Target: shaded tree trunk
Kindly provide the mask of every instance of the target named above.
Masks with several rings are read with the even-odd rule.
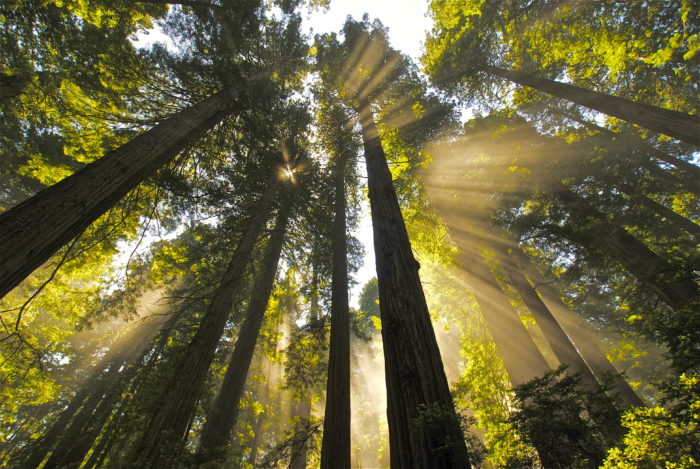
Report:
[[[469,468],[469,458],[451,396],[418,273],[419,265],[414,258],[386,160],[368,100],[362,99],[359,104],[360,119],[366,159],[378,282],[387,390],[391,468],[440,469]],[[434,425],[425,423],[430,419],[427,414],[432,414]]]
[[[347,260],[345,176],[345,158],[337,154],[333,172],[335,187],[335,216],[333,224],[333,250],[331,316],[331,329],[326,400],[320,469],[350,469],[350,458],[351,454],[350,439],[350,325],[349,310]]]
[[[696,194],[700,194],[700,167],[662,151],[652,146],[647,144],[639,138],[620,133],[615,132],[582,119],[567,113],[560,113],[565,117],[589,129],[608,135],[610,138],[643,150],[655,158],[675,166],[683,172],[679,178],[686,187]],[[644,167],[659,176],[659,171],[665,174],[653,161],[645,160]]]
[[[533,288],[541,294],[544,302],[572,340],[589,367],[601,383],[608,376],[613,376],[613,390],[622,398],[624,408],[644,405],[640,398],[623,378],[619,376],[619,373],[596,344],[596,340],[592,333],[588,331],[587,327],[578,320],[575,315],[562,300],[560,294],[547,282],[543,281],[539,273],[528,260],[522,260],[521,265],[533,283]]]
[[[0,252],[0,298],[6,294],[46,261],[60,248],[81,233],[125,195],[158,169],[170,161],[185,148],[235,110],[234,94],[230,92],[221,92],[167,119],[96,161],[0,215],[0,245],[4,247]]]
[[[275,167],[264,192],[238,244],[230,262],[199,326],[171,380],[144,434],[132,459],[142,467],[147,467],[151,469],[170,468],[175,449],[183,442],[199,395],[215,353],[216,348],[232,309],[235,296],[239,288],[247,264],[251,257],[252,250],[269,215],[277,189],[277,168]]]
[[[604,216],[593,207],[585,200],[570,190],[562,183],[556,183],[552,192],[557,198],[571,209],[580,220],[588,219],[589,227],[585,230],[591,234],[593,243],[618,261],[661,299],[674,309],[681,310],[689,308],[698,301],[698,285],[690,278],[675,278],[673,267],[629,233],[621,226],[607,221]]]
[[[294,434],[294,441],[292,445],[289,469],[306,469],[308,456],[308,441],[313,435],[307,432],[308,428],[307,423],[311,415],[311,393],[300,400],[296,408],[296,414],[302,424],[302,427],[305,431]]]
[[[592,372],[588,367],[564,331],[522,273],[514,264],[509,255],[502,246],[493,246],[496,250],[499,261],[512,284],[539,326],[560,363],[568,365],[570,373],[580,373],[583,385],[590,389],[596,389],[599,384]]]
[[[700,225],[695,224],[692,220],[688,219],[663,205],[640,193],[632,186],[618,181],[615,186],[628,196],[635,202],[639,203],[650,211],[664,218],[669,222],[691,235],[696,242],[700,242]]]
[[[481,254],[478,247],[465,245],[458,240],[465,239],[472,239],[470,234],[465,234],[457,227],[450,226],[448,221],[448,228],[459,249],[458,260],[466,276],[483,316],[485,323],[491,334],[504,364],[512,385],[516,386],[527,382],[534,378],[542,376],[551,369],[544,357],[522,323],[517,313],[501,289]]]
[[[265,313],[276,275],[289,216],[289,205],[280,209],[274,229],[267,246],[262,263],[262,270],[256,284],[247,309],[246,317],[240,329],[223,381],[206,419],[201,435],[199,452],[203,460],[217,459],[215,453],[223,450],[230,441],[232,431],[236,424],[240,401],[243,395],[244,387]]]
[[[509,70],[493,66],[486,65],[480,68],[485,72],[514,82],[567,100],[588,108],[613,116],[659,133],[663,134],[700,147],[700,117],[632,101],[626,99],[539,77],[518,71]]]

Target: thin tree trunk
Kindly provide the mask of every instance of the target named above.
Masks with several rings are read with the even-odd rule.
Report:
[[[294,441],[292,445],[289,469],[307,469],[308,451],[308,441],[311,436],[312,435],[305,432],[301,434],[298,433],[294,435]],[[307,423],[311,415],[311,411],[312,407],[311,402],[311,395],[310,393],[300,401],[297,408],[297,417],[299,417],[304,429],[309,430]]]
[[[486,65],[480,68],[485,72],[538,90],[638,125],[656,132],[660,133],[700,147],[700,117],[632,101],[626,99],[539,77],[518,71],[509,70],[494,66]]]
[[[681,310],[688,308],[698,301],[698,285],[690,278],[675,279],[673,275],[674,271],[673,267],[620,226],[610,222],[584,199],[575,194],[562,183],[556,183],[552,193],[579,216],[588,218],[591,226],[588,230],[593,236],[593,242],[617,260],[661,299],[674,309]]]
[[[662,151],[652,146],[647,144],[639,138],[624,134],[615,132],[582,119],[568,113],[560,113],[565,117],[587,128],[607,135],[613,139],[643,150],[655,158],[675,166],[683,172],[681,179],[684,184],[695,193],[700,193],[700,167]],[[644,165],[648,170],[651,163],[658,170],[660,170],[656,164],[647,160]]]
[[[113,359],[109,369],[94,386],[80,411],[63,433],[57,445],[44,465],[42,469],[52,469],[63,468],[64,466],[75,467],[69,464],[66,458],[76,442],[80,437],[87,430],[94,413],[98,405],[103,399],[118,378],[120,369],[124,363],[124,358],[119,356]]]
[[[457,241],[457,247],[459,251],[458,260],[465,273],[485,322],[492,336],[513,386],[524,384],[534,378],[542,376],[551,369],[544,357],[530,335],[525,328],[517,313],[501,289],[476,245],[464,246]],[[448,228],[454,239],[474,239],[468,234],[464,237],[462,232],[456,227],[451,227],[448,223]]]
[[[258,416],[254,429],[254,437],[250,447],[250,452],[248,458],[248,463],[255,468],[260,444],[262,440],[264,424],[267,417],[267,412],[263,411]],[[260,400],[264,403],[269,402],[270,388],[270,382],[271,376],[270,369],[271,363],[269,362],[267,377],[263,393]]]
[[[344,157],[337,155],[333,171],[335,186],[335,215],[333,227],[333,250],[331,316],[331,329],[326,400],[320,469],[350,469],[351,450],[350,443],[350,328],[348,288],[346,223],[345,166],[346,162]]]
[[[614,185],[624,193],[629,196],[631,200],[640,204],[652,212],[662,217],[682,230],[690,234],[696,242],[700,242],[700,225],[699,225],[661,204],[644,195],[639,193],[634,187],[622,182],[616,182]]]
[[[580,373],[583,385],[590,389],[596,389],[599,384],[594,375],[580,355],[564,331],[522,273],[514,264],[509,255],[502,247],[494,244],[499,261],[512,284],[539,326],[560,363],[568,365],[571,373]]]
[[[386,160],[368,100],[362,99],[359,104],[360,119],[366,159],[379,292],[387,392],[391,465],[393,469],[415,469],[469,468],[469,457],[453,404],[418,273],[419,265],[414,258]],[[440,422],[436,428],[425,423],[431,417]]]
[[[46,261],[60,248],[81,233],[125,195],[158,169],[170,161],[185,148],[235,110],[234,94],[230,92],[220,92],[162,122],[96,161],[0,215],[0,299]]]
[[[525,260],[522,265],[533,284],[533,288],[540,293],[545,304],[565,330],[572,340],[589,367],[601,383],[608,376],[613,376],[613,390],[622,398],[624,408],[644,405],[640,398],[623,378],[597,346],[595,337],[588,331],[587,327],[578,320],[570,309],[562,300],[560,295],[549,283],[542,280],[538,271],[531,265],[529,261]]]
[[[243,395],[244,387],[265,313],[276,275],[289,216],[289,206],[280,209],[274,230],[269,240],[262,262],[262,270],[254,288],[247,310],[246,317],[240,329],[222,384],[209,412],[202,430],[199,450],[204,462],[216,458],[215,453],[223,450],[230,441],[232,432],[236,424],[240,401]]]
[[[162,398],[143,436],[133,458],[142,467],[149,467],[149,469],[170,468],[175,449],[187,437],[186,432],[199,395],[215,353],[217,345],[222,334],[247,264],[251,257],[251,252],[270,213],[277,189],[277,167],[273,173],[251,219],[234,253],[221,282],[214,295],[200,324]]]

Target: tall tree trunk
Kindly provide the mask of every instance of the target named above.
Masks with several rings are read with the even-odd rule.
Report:
[[[239,242],[220,284],[215,293],[200,324],[162,398],[146,430],[132,459],[142,466],[151,469],[170,468],[174,450],[187,437],[186,432],[196,405],[196,402],[215,354],[216,348],[232,309],[235,296],[238,290],[253,248],[270,213],[277,189],[277,168],[275,167],[253,216],[249,220],[245,231]]]
[[[616,182],[614,185],[624,193],[629,196],[631,200],[640,204],[652,212],[662,217],[682,230],[690,234],[696,242],[700,242],[700,225],[699,225],[663,205],[640,193],[631,185],[621,182]]]
[[[248,463],[253,467],[255,467],[259,449],[263,434],[264,425],[267,418],[267,412],[265,410],[259,414],[254,427],[254,437],[250,447],[250,452],[248,458]],[[264,389],[260,401],[266,404],[269,400],[271,383],[270,385],[271,374],[269,365]],[[271,366],[271,362],[267,363]]]
[[[236,107],[235,96],[232,92],[220,92],[162,122],[96,161],[0,215],[0,299],[53,255],[58,249],[77,236],[125,195],[158,169],[170,161],[186,147],[234,111]]]
[[[221,386],[209,412],[202,430],[199,451],[204,461],[218,458],[216,453],[223,451],[230,440],[232,431],[236,424],[239,407],[248,373],[277,271],[290,211],[289,205],[280,209],[274,230],[269,240],[262,262],[262,270],[254,288],[247,310],[246,317],[241,327]]]
[[[294,441],[292,445],[289,469],[306,469],[308,457],[308,441],[313,435],[308,433],[309,427],[307,424],[311,415],[311,392],[300,400],[296,408],[296,416],[300,419],[301,427],[305,430],[301,433],[297,432],[294,436]]]
[[[577,117],[568,113],[560,113],[565,117],[587,128],[601,133],[607,135],[612,139],[631,146],[645,151],[650,155],[659,160],[675,166],[682,171],[681,182],[696,194],[700,194],[700,167],[662,151],[652,146],[647,144],[639,138],[622,133],[618,133],[606,128]],[[663,172],[656,164],[646,159],[644,167],[648,169],[651,164],[655,169]],[[656,170],[654,174],[658,174]]]
[[[94,386],[91,390],[91,394],[85,401],[83,407],[63,433],[57,445],[53,450],[47,461],[42,467],[46,469],[52,469],[63,468],[64,466],[75,467],[67,464],[66,457],[70,452],[73,446],[83,433],[87,430],[98,404],[102,402],[105,396],[118,379],[120,369],[124,363],[123,357],[119,356],[113,359],[108,370]]]
[[[388,167],[368,100],[362,99],[359,104],[360,119],[366,159],[379,292],[387,391],[391,468],[396,469],[415,469],[469,468],[469,458],[451,396],[418,273],[419,265],[414,258]],[[431,418],[420,419],[429,412],[440,422],[436,429],[424,423]]]
[[[539,77],[519,71],[509,70],[494,66],[486,65],[480,68],[485,72],[538,90],[567,100],[588,108],[613,116],[659,133],[664,134],[700,147],[700,117],[632,101],[626,99]]]
[[[625,408],[644,405],[640,398],[623,378],[619,376],[619,373],[596,344],[596,339],[588,330],[585,324],[581,323],[570,309],[562,300],[560,295],[549,283],[542,280],[540,274],[527,260],[521,263],[534,287],[542,296],[543,301],[574,342],[581,355],[595,375],[601,382],[608,376],[612,376],[613,391],[619,395]]]
[[[326,400],[320,469],[350,469],[351,450],[350,442],[350,327],[348,289],[346,221],[345,170],[346,161],[343,156],[337,155],[333,171],[335,186],[335,216],[333,226],[333,248],[331,318],[331,329]]]
[[[596,389],[599,384],[592,372],[588,367],[564,331],[522,273],[513,262],[510,256],[502,246],[498,246],[494,244],[499,261],[512,284],[539,326],[560,363],[568,365],[571,373],[580,373],[583,385],[590,389]]]
[[[473,239],[470,233],[466,234],[458,228],[448,224],[448,229],[456,242],[459,251],[458,258],[461,267],[465,273],[485,322],[492,336],[504,364],[512,385],[516,386],[527,382],[536,377],[540,377],[550,370],[549,365],[521,321],[517,313],[501,289],[489,268],[486,264],[477,245],[465,245],[458,241],[462,239]]]
[[[562,183],[555,183],[552,193],[582,219],[588,218],[590,226],[587,230],[592,234],[595,245],[602,249],[617,260],[640,281],[671,307],[677,310],[684,310],[693,306],[699,299],[698,285],[690,278],[674,278],[674,268],[630,234],[621,226],[607,221],[604,216],[593,207],[584,199],[580,197],[569,189]]]

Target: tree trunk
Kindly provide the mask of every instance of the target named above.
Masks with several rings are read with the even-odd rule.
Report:
[[[675,166],[684,173],[680,178],[682,183],[688,187],[693,193],[700,194],[700,167],[664,152],[646,143],[640,139],[626,134],[615,132],[587,121],[566,113],[560,113],[565,117],[587,128],[604,134],[609,136],[613,139],[643,150],[655,158]],[[653,165],[655,169],[663,172],[656,164],[651,161],[647,160],[643,166],[649,170],[649,166]],[[652,171],[656,174],[658,172]]]
[[[147,467],[151,469],[170,468],[175,449],[187,437],[186,432],[199,395],[215,353],[217,345],[222,334],[247,264],[251,257],[251,252],[268,217],[277,191],[277,168],[275,167],[266,188],[246,229],[240,240],[219,286],[215,292],[204,316],[161,400],[148,426],[132,459],[141,467]]]
[[[232,431],[236,424],[240,401],[243,395],[244,387],[265,313],[276,275],[289,216],[289,205],[280,209],[274,230],[269,240],[262,262],[262,268],[247,309],[246,317],[240,329],[222,384],[209,412],[202,430],[199,450],[204,462],[216,458],[216,453],[221,452],[230,441]]]
[[[73,468],[77,466],[72,465],[66,460],[74,445],[80,438],[83,433],[87,431],[97,407],[103,400],[118,379],[120,369],[124,363],[123,357],[118,356],[113,359],[108,370],[94,386],[91,390],[90,395],[85,401],[83,407],[63,433],[57,445],[44,465],[42,469],[54,469],[66,467]]]
[[[418,273],[419,265],[413,255],[391,176],[381,144],[369,102],[365,98],[358,103],[366,159],[379,292],[388,404],[387,410],[390,440],[391,465],[393,469],[416,469],[469,468],[469,458],[451,396]],[[440,422],[431,426],[425,421]]]
[[[504,364],[512,385],[517,386],[525,383],[536,377],[541,377],[551,369],[544,357],[523,325],[517,313],[501,289],[479,251],[479,247],[461,245],[457,240],[458,256],[460,266],[464,271],[483,316],[485,323],[491,334]],[[455,240],[472,238],[469,233],[464,238],[462,232],[457,228],[448,225],[448,229]],[[470,255],[470,251],[477,251]]]
[[[700,147],[700,117],[632,101],[622,98],[539,77],[518,71],[509,70],[487,65],[480,68],[485,72],[538,90],[567,100],[588,108],[613,116],[659,133],[663,134]]]
[[[307,469],[308,449],[308,441],[313,435],[305,431],[302,433],[295,433],[291,451],[289,469]],[[307,430],[310,428],[307,424],[311,415],[311,392],[308,395],[303,397],[299,402],[296,413],[300,420],[302,429]]]
[[[557,183],[553,189],[553,194],[573,211],[579,219],[588,219],[590,226],[587,231],[591,233],[595,244],[617,260],[640,281],[671,307],[677,310],[683,310],[689,308],[698,301],[698,285],[690,278],[673,278],[674,268],[630,234],[621,226],[607,221],[604,216],[593,207],[585,200],[570,190],[562,183]]]
[[[608,376],[612,376],[613,391],[619,395],[623,402],[624,408],[644,405],[640,398],[623,378],[619,376],[619,373],[596,344],[596,340],[592,333],[588,331],[587,326],[579,321],[574,314],[562,300],[560,295],[548,282],[544,282],[537,271],[528,261],[523,261],[522,265],[533,284],[533,288],[540,293],[545,304],[565,330],[572,340],[589,367],[601,382]]]
[[[350,469],[351,450],[350,443],[350,328],[348,289],[346,224],[345,168],[346,162],[344,156],[336,155],[336,161],[333,169],[335,185],[335,216],[333,226],[333,256],[331,312],[331,329],[326,400],[320,469]]]
[[[125,195],[158,169],[170,161],[185,148],[228,115],[235,111],[234,96],[232,92],[220,92],[162,122],[96,161],[0,215],[0,285],[0,299],[53,255],[62,246],[77,236]]]
[[[614,185],[624,193],[629,196],[631,200],[640,204],[652,212],[666,219],[667,221],[690,234],[696,242],[700,242],[700,225],[695,224],[692,220],[688,219],[663,205],[640,193],[633,187],[633,186],[618,181]]]
[[[564,331],[522,273],[514,264],[509,255],[502,246],[493,246],[496,250],[499,261],[512,284],[539,326],[552,349],[559,362],[569,366],[568,373],[580,373],[584,386],[592,390],[597,389],[599,384],[592,372],[588,367]]]

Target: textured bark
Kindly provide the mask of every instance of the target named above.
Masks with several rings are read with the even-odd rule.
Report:
[[[351,452],[350,439],[350,331],[347,261],[345,170],[345,158],[337,156],[333,171],[335,186],[335,216],[333,226],[333,252],[331,314],[331,327],[326,400],[320,469],[350,469]]]
[[[613,116],[659,133],[664,134],[694,145],[700,146],[700,117],[632,101],[622,98],[539,77],[518,71],[508,70],[493,66],[482,66],[482,70],[488,73],[538,90],[567,100],[588,108]]]
[[[46,261],[61,247],[77,236],[125,195],[158,169],[170,161],[185,148],[229,114],[234,111],[234,98],[230,92],[221,92],[163,121],[150,130],[136,137],[124,145],[0,215],[0,285],[0,298],[6,294]]]
[[[700,225],[699,225],[661,204],[638,192],[634,187],[624,183],[620,182],[614,185],[631,198],[635,202],[640,204],[652,212],[664,218],[669,222],[691,235],[696,242],[700,242]]]
[[[539,273],[526,259],[520,264],[533,283],[533,288],[541,294],[544,302],[576,346],[584,360],[601,383],[607,376],[613,376],[613,391],[619,395],[625,408],[644,405],[642,401],[626,381],[625,381],[596,344],[597,340],[592,333],[588,331],[587,326],[577,319],[574,314],[562,300],[560,294],[547,282],[543,281]]]
[[[534,378],[543,376],[550,368],[544,357],[523,325],[517,313],[504,294],[480,253],[476,252],[469,256],[470,247],[458,245],[459,253],[458,260],[467,277],[467,282],[472,286],[472,290],[487,327],[491,333],[499,353],[503,361],[512,385],[516,386],[527,382]],[[457,235],[457,239],[461,239],[459,230],[455,227],[448,227],[450,232]]]
[[[361,100],[359,109],[367,168],[377,274],[378,280],[387,391],[389,436],[392,469],[418,469],[469,468],[469,458],[455,411],[418,273],[419,265],[414,258],[390,174],[368,100]],[[438,413],[442,417],[438,428],[422,424],[420,418],[423,413]]]
[[[204,316],[161,400],[148,426],[132,459],[141,467],[147,467],[151,469],[170,468],[174,450],[186,437],[186,433],[195,408],[196,402],[215,354],[216,348],[232,309],[235,295],[238,290],[247,264],[251,257],[252,250],[269,215],[277,189],[277,177],[275,168],[263,195],[240,240],[219,286],[215,292]]]
[[[209,412],[201,433],[200,450],[205,460],[213,456],[212,451],[221,450],[229,443],[232,431],[236,424],[240,401],[243,395],[244,387],[265,313],[276,275],[289,216],[289,207],[283,207],[278,215],[275,227],[267,246],[262,263],[262,270],[256,284],[247,309],[246,317],[240,329],[222,384]]]
[[[570,208],[579,219],[588,219],[589,223],[587,230],[592,236],[593,243],[618,261],[661,299],[674,309],[680,310],[692,307],[699,300],[698,285],[690,278],[673,278],[674,268],[630,234],[621,226],[607,221],[604,216],[593,207],[584,199],[577,195],[562,184],[556,184],[553,193],[556,197]]]

